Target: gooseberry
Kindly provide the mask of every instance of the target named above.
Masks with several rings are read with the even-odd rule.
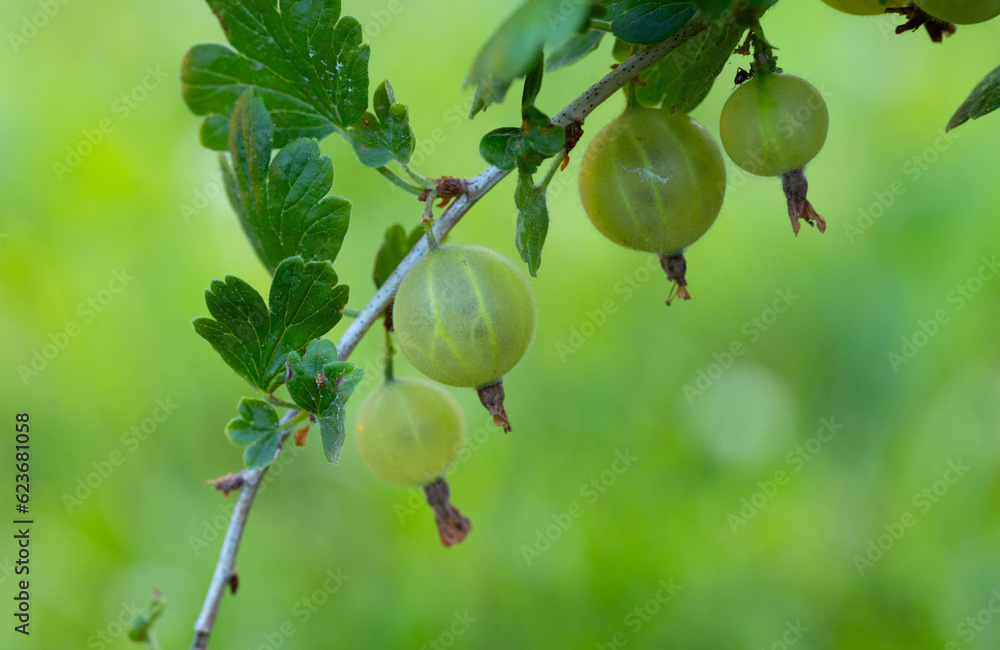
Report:
[[[806,199],[808,184],[802,170],[820,151],[825,143],[829,128],[829,115],[826,103],[819,91],[805,80],[791,75],[770,73],[759,74],[739,87],[726,102],[721,115],[720,133],[723,146],[734,163],[750,173],[762,176],[781,176],[789,206],[789,213],[795,234],[799,232],[799,219],[804,220],[824,231],[826,223],[815,211]]]
[[[471,523],[450,502],[450,490],[444,478],[445,473],[453,466],[461,451],[465,435],[465,425],[463,413],[455,398],[442,388],[425,380],[389,379],[370,395],[362,405],[356,425],[356,444],[362,460],[375,476],[401,487],[423,487],[429,503],[434,510],[441,541],[446,546],[462,542],[471,528]]]
[[[658,254],[665,269],[677,285],[680,297],[688,298],[684,273],[683,251],[703,236],[714,223],[722,207],[726,183],[725,165],[719,146],[703,126],[682,112],[673,114],[664,109],[630,107],[601,130],[588,147],[582,159],[579,184],[583,206],[592,223],[605,237],[625,248]]]
[[[829,6],[842,12],[854,15],[876,15],[884,13],[886,8],[899,7],[909,4],[910,0],[822,0]]]
[[[510,430],[502,404],[503,396],[502,379],[523,357],[533,336],[535,321],[534,297],[525,275],[506,258],[486,247],[467,245],[446,245],[433,250],[410,271],[400,286],[393,308],[393,323],[401,351],[415,367],[429,377],[447,385],[478,388],[481,399],[494,416],[498,424]]]
[[[934,17],[947,22],[958,24],[973,24],[988,21],[1000,15],[1000,0],[915,0],[917,5],[927,13]]]

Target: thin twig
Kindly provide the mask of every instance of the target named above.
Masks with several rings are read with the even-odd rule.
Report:
[[[244,482],[220,551],[220,556],[202,609],[195,626],[196,634],[190,650],[205,650],[216,619],[220,603],[226,587],[234,584],[236,557],[249,512],[267,469],[243,470]],[[706,28],[709,22],[697,15],[683,28],[668,40],[642,50],[625,61],[552,118],[554,124],[564,126],[574,122],[582,124],[591,112],[639,74],[680,45]],[[416,245],[358,314],[343,335],[337,345],[339,359],[346,360],[363,337],[390,303],[404,277],[428,251],[428,242],[425,236]],[[492,166],[465,182],[467,189],[434,223],[433,232],[440,241],[477,202],[509,173]],[[299,414],[290,410],[283,419],[283,424]]]
[[[235,475],[242,479],[239,496],[223,541],[221,550],[203,606],[194,627],[195,635],[190,650],[206,650],[224,592],[228,586],[235,594],[237,581],[235,563],[241,540],[247,521],[250,509],[262,483],[269,466],[252,469],[243,469]],[[287,411],[279,424],[286,426],[299,415],[299,411]],[[290,432],[284,432],[276,454],[280,452]]]

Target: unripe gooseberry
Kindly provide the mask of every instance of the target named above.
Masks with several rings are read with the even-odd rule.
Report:
[[[825,101],[819,91],[805,80],[795,76],[775,73],[763,73],[742,84],[725,103],[720,120],[720,133],[723,145],[730,158],[741,168],[753,174],[763,176],[781,176],[788,205],[788,212],[795,234],[799,232],[801,219],[825,232],[826,223],[807,200],[808,183],[803,171],[805,165],[816,157],[825,143],[829,128],[829,112]]]
[[[604,127],[589,145],[581,163],[580,189],[583,206],[592,223],[608,239],[627,248],[659,254],[680,253],[700,238],[714,223],[721,209],[725,193],[726,173],[721,150],[707,130],[684,113],[673,114],[666,110],[636,107],[628,109]]]
[[[612,241],[627,248],[656,254],[671,281],[675,283],[676,296],[688,299],[684,250],[703,236],[714,223],[722,207],[726,185],[726,171],[720,147],[703,126],[683,113],[672,113],[665,109],[630,107],[601,130],[588,147],[582,160],[579,185],[584,209],[599,232]]]
[[[829,128],[829,115],[826,103],[819,91],[805,80],[795,76],[782,74],[759,74],[735,90],[723,108],[720,123],[720,134],[723,146],[735,164],[753,174],[763,176],[778,176],[793,170],[800,170],[818,154],[825,143]]]
[[[916,4],[928,14],[943,21],[958,24],[972,24],[984,22],[1000,16],[1000,0],[916,0]]]
[[[400,348],[406,357],[418,370],[436,381],[453,386],[481,388],[496,383],[518,363],[529,346],[535,327],[535,306],[533,294],[524,274],[505,257],[487,248],[470,245],[445,245],[431,252],[410,271],[401,284],[393,305],[393,321]]]
[[[430,484],[443,477],[456,461],[463,445],[465,434],[465,424],[462,411],[455,398],[442,388],[424,380],[394,379],[388,381],[373,392],[363,403],[357,420],[356,443],[361,459],[374,475],[392,484],[404,487],[417,487]]]
[[[854,15],[876,15],[884,13],[887,8],[899,7],[908,5],[911,0],[823,0],[824,3],[842,12]]]

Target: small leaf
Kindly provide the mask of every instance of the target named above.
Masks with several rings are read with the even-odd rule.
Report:
[[[504,171],[512,171],[516,166],[518,157],[522,149],[523,130],[516,127],[503,127],[489,132],[482,139],[480,143],[480,154],[486,162],[495,166]]]
[[[534,65],[546,45],[560,43],[578,32],[589,16],[591,0],[526,0],[504,21],[479,53],[466,79],[465,86],[477,85],[477,93],[473,105],[472,116],[494,103],[501,101],[513,80],[525,75]]]
[[[337,361],[337,349],[332,341],[321,339],[310,343],[303,357],[292,351],[287,360],[290,378],[287,384],[289,394],[298,406],[317,417],[327,459],[334,464],[338,463],[344,437],[346,411],[345,404],[364,375],[363,369],[356,369],[352,363]]]
[[[546,201],[546,188],[537,188],[531,181],[531,177],[525,174],[519,174],[515,197],[515,203],[518,210],[516,237],[516,245],[521,258],[528,266],[529,273],[535,278],[541,263],[541,254],[547,233],[549,222],[549,218]]]
[[[574,35],[548,55],[545,67],[545,71],[552,71],[575,63],[597,49],[606,32],[598,30],[590,30],[585,33]]]
[[[307,137],[287,144],[271,161],[272,137],[272,121],[263,103],[248,90],[234,107],[229,145],[232,167],[222,158],[222,171],[230,201],[248,238],[265,267],[271,272],[286,258],[300,254],[304,259],[333,261],[339,253],[349,225],[351,205],[346,199],[327,195],[332,187],[334,172],[330,157],[320,156],[318,142]]]
[[[976,87],[951,119],[945,130],[950,130],[959,126],[971,119],[977,119],[995,110],[1000,108],[1000,66],[994,70]]]
[[[231,420],[226,426],[226,434],[235,445],[246,447],[243,458],[246,468],[262,468],[268,466],[276,457],[280,446],[281,430],[279,417],[273,406],[262,400],[253,398],[243,398],[238,405],[240,416]]]
[[[647,106],[664,106],[675,112],[690,112],[707,96],[716,78],[721,74],[746,30],[734,23],[715,23],[711,28],[690,39],[641,75],[645,85],[636,87],[636,96],[640,103]]]
[[[289,352],[303,350],[311,340],[323,336],[339,322],[348,298],[348,286],[337,284],[338,278],[330,263],[315,261],[306,263],[300,256],[283,261],[274,272],[268,306],[250,285],[235,276],[227,276],[224,281],[214,280],[206,293],[206,303],[213,318],[196,318],[193,322],[196,332],[207,340],[233,370],[261,392],[270,393],[284,381],[285,362]]]
[[[356,122],[347,134],[360,163],[370,167],[381,167],[394,159],[406,164],[409,160],[415,145],[415,138],[409,124],[408,109],[405,105],[396,102],[394,94],[388,81],[384,81],[375,92],[373,100],[374,114],[366,113]]]
[[[384,240],[377,254],[373,272],[373,277],[376,288],[380,288],[400,263],[421,238],[424,234],[423,228],[419,224],[408,235],[402,225],[396,224],[387,229]]]
[[[344,130],[356,121],[367,109],[369,46],[362,43],[362,26],[354,17],[340,17],[341,0],[253,0],[206,0],[220,22],[232,48],[214,44],[198,45],[189,50],[182,66],[182,95],[192,113],[210,116],[202,134],[203,144],[224,150],[219,131],[224,125],[218,116],[229,116],[246,89],[255,89],[265,101],[275,120],[274,147],[280,147],[299,137],[323,137],[336,130]]]
[[[525,118],[523,126],[522,150],[517,162],[519,172],[526,174],[533,174],[544,160],[558,154],[563,148],[565,144],[565,127],[553,125],[546,115],[534,107],[529,107],[525,111]]]
[[[664,41],[682,28],[697,12],[697,8],[689,3],[668,3],[661,0],[624,0],[611,9],[613,17],[611,24],[612,31],[616,36],[629,43],[648,45]]]
[[[165,611],[166,601],[159,589],[153,588],[150,603],[145,613],[137,613],[127,633],[129,638],[133,641],[141,643],[147,643],[153,646],[153,629],[156,623]]]

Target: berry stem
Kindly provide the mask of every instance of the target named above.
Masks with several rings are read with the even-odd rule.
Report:
[[[400,188],[412,194],[419,195],[425,191],[425,188],[414,185],[410,183],[393,171],[387,167],[383,166],[376,169],[379,173],[395,185]]]

